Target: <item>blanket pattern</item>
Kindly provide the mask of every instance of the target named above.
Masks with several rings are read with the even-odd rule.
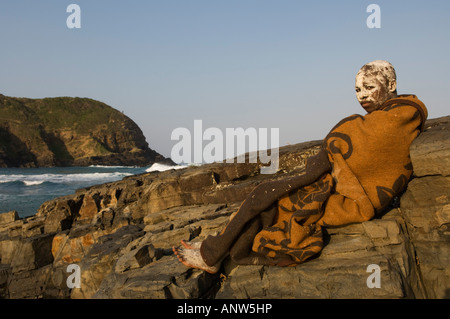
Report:
[[[412,174],[412,166],[409,155],[409,148],[414,139],[423,131],[428,109],[415,95],[402,95],[385,103],[381,109],[365,115],[352,115],[339,122],[324,139],[321,152],[316,156],[308,159],[305,174],[258,185],[241,205],[237,213],[220,234],[206,238],[200,249],[203,258],[208,265],[213,265],[228,253],[237,264],[263,264],[283,266],[293,266],[318,255],[323,248],[323,227],[336,227],[370,220],[385,209],[395,197],[404,190]]]

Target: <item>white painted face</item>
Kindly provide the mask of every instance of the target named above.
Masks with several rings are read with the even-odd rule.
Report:
[[[397,96],[396,89],[397,88],[395,71],[389,62],[381,60],[376,60],[364,65],[359,71],[356,77],[355,85],[356,95],[359,102],[364,109],[369,113],[370,113],[381,108],[386,101]]]
[[[382,83],[378,77],[372,74],[363,72],[359,72],[356,77],[355,88],[356,94],[358,101],[365,110],[370,113],[381,108],[382,104],[387,101],[391,97],[390,92],[386,83]]]

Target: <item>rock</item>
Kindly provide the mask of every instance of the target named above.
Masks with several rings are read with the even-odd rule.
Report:
[[[408,231],[411,239],[413,241],[423,284],[426,296],[430,298],[449,298],[450,276],[448,269],[450,261],[450,176],[424,176],[426,177],[417,178],[410,182],[408,189],[402,197],[402,211],[404,212],[408,227]]]
[[[47,265],[53,263],[53,257],[51,253],[51,248],[53,237],[54,236],[45,234],[30,238],[22,240],[13,253],[11,261],[11,267],[13,272],[15,273],[23,271],[36,269]]]
[[[72,290],[71,298],[90,298],[97,292],[98,288],[105,277],[112,271],[114,262],[116,261],[120,252],[127,244],[143,234],[139,226],[125,226],[111,235],[106,235],[99,238],[97,243],[91,247],[89,251],[83,259],[78,264],[81,269],[81,288]]]
[[[9,237],[6,232],[6,235],[3,235],[0,239],[0,260],[1,264],[7,266],[11,269],[11,264],[16,253],[21,245],[21,238],[16,238],[18,237],[13,238]]]
[[[57,198],[46,202],[41,205],[36,214],[36,217],[45,219],[45,223],[43,223],[44,231],[46,233],[51,233],[63,231],[72,227],[72,224],[81,207],[84,195],[80,196],[69,196],[71,195]]]
[[[428,120],[425,127],[426,134],[421,134],[413,143],[410,148],[410,152],[414,169],[414,173],[416,176],[437,175],[450,176],[450,159],[449,155],[450,149],[450,117]]]
[[[11,223],[19,219],[19,217],[17,211],[10,211],[12,212],[2,213],[0,215],[0,225],[5,224]]]
[[[10,267],[7,265],[1,265],[0,263],[0,296],[5,297],[9,297],[8,288],[8,279],[10,276]]]
[[[148,244],[123,254],[124,255],[120,256],[115,265],[115,272],[122,273],[131,269],[141,268],[161,258],[164,253],[162,249],[156,249],[152,244]]]
[[[229,274],[215,297],[229,299],[264,298],[279,299],[324,298],[408,298],[421,296],[417,286],[408,284],[412,279],[417,277],[414,266],[414,262],[407,253],[410,243],[406,235],[403,231],[404,223],[395,209],[382,218],[359,224],[329,230],[327,244],[319,257],[298,266],[286,268],[262,266],[235,266],[229,260],[225,267],[225,273]],[[380,288],[370,288],[367,284],[368,277],[372,273],[367,270],[370,265],[376,265],[380,267]]]
[[[414,249],[423,285],[425,297],[430,298],[450,298],[450,276],[448,265],[450,265],[450,171],[449,167],[450,139],[450,117],[428,120],[425,132],[416,139],[411,147],[411,158],[416,178],[408,184],[408,188],[401,198],[401,208],[407,223],[409,236],[414,245]]]
[[[13,212],[2,217],[0,224],[0,298],[228,298],[284,298],[448,298],[450,290],[449,260],[450,252],[450,178],[446,161],[450,155],[448,149],[450,117],[427,121],[427,129],[414,143],[411,149],[411,158],[415,173],[405,192],[380,216],[370,221],[336,228],[327,228],[325,235],[325,247],[319,256],[305,263],[294,267],[242,266],[225,259],[220,272],[215,275],[186,267],[177,260],[172,251],[172,245],[179,245],[180,240],[200,241],[221,231],[248,193],[261,182],[304,172],[306,158],[317,152],[320,140],[280,148],[280,170],[277,174],[265,175],[258,173],[262,163],[246,164],[232,164],[218,163],[161,172],[153,172],[127,177],[120,181],[80,189],[74,194],[54,199],[43,204],[35,216],[19,219]],[[81,288],[69,288],[65,282],[70,274],[67,267],[74,264],[79,267]],[[379,288],[373,278],[372,274],[380,274]]]
[[[80,217],[80,220],[87,220],[91,221],[97,214],[99,210],[101,198],[99,194],[96,194],[92,195],[88,195],[84,196],[82,205],[78,213],[79,213]]]
[[[173,256],[164,256],[163,258],[141,268],[122,273],[112,273],[103,280],[97,292],[93,297],[101,299],[110,298],[152,299],[194,299],[204,297],[217,282],[218,275],[211,275],[203,271],[187,268],[180,263],[174,262]]]
[[[8,97],[0,94],[0,167],[40,167],[105,165],[146,166],[155,162],[165,160],[163,156],[150,149],[140,128],[129,118],[122,113],[101,102],[85,98],[60,97],[56,98],[34,99]]]
[[[51,265],[49,265],[36,269],[32,269],[28,271],[14,272],[13,270],[8,279],[8,294],[9,298],[14,299],[26,299],[43,298],[46,293],[46,288],[49,276],[52,271]]]

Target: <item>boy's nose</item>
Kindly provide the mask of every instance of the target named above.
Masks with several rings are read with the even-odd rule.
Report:
[[[358,100],[363,100],[367,98],[367,96],[366,92],[360,91],[362,92],[358,92],[357,95]]]

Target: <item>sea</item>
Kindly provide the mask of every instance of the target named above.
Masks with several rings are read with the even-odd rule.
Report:
[[[0,168],[0,213],[16,210],[20,218],[32,216],[37,213],[38,208],[46,201],[61,196],[72,194],[78,189],[100,184],[121,180],[125,177],[146,172],[185,168],[185,165],[169,166],[156,163],[147,167],[121,166],[99,166],[95,165],[87,167],[63,167],[41,168]]]

